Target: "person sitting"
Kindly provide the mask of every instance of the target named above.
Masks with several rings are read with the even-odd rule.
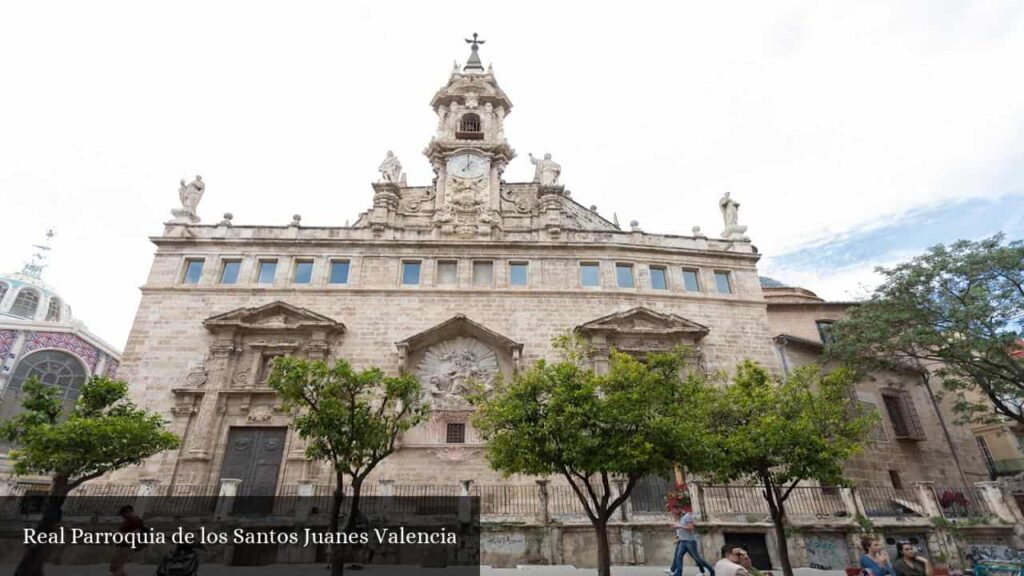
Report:
[[[917,547],[909,542],[900,542],[898,546],[899,553],[899,557],[893,564],[893,568],[897,576],[933,576],[933,569],[932,565],[926,558],[917,555]]]
[[[865,552],[861,555],[859,563],[862,570],[870,573],[870,576],[896,576],[889,559],[888,555],[882,547],[881,541],[877,538],[869,536],[864,536],[861,541],[862,548]]]
[[[714,567],[716,576],[750,576],[749,572],[743,566],[740,562],[743,555],[746,555],[746,551],[740,546],[725,544],[721,550],[722,558],[718,561]]]

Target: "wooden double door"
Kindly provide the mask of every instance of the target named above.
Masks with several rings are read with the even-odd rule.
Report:
[[[220,477],[242,480],[238,490],[238,497],[233,508],[235,513],[266,513],[273,509],[273,498],[276,494],[279,475],[283,459],[287,428],[283,427],[232,427],[229,431]]]

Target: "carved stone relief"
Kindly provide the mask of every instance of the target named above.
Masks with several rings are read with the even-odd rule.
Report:
[[[265,405],[259,405],[252,408],[249,412],[247,418],[248,422],[267,422],[273,417],[273,411],[272,407]]]
[[[439,460],[446,462],[461,462],[473,458],[480,450],[460,447],[447,447],[443,448],[430,450],[429,453]]]
[[[483,386],[485,391],[489,391],[499,369],[497,357],[494,351],[477,340],[464,337],[460,337],[436,344],[427,349],[416,371],[417,376],[424,387],[430,403],[437,409],[454,409],[469,407],[465,396],[471,392],[472,383],[476,382]]]

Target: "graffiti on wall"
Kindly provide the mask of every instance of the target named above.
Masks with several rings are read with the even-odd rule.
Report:
[[[805,539],[805,544],[808,560],[808,567],[821,570],[842,570],[849,564],[847,546],[843,537],[839,535],[808,535]]]
[[[980,543],[968,544],[967,554],[972,562],[1007,562],[1024,563],[1024,550],[1013,548],[1004,544]]]

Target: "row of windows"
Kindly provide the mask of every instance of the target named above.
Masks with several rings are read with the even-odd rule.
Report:
[[[37,290],[25,287],[20,290],[15,298],[8,311],[9,314],[23,318],[32,319],[36,316],[41,299],[41,295]],[[60,299],[56,297],[51,297],[47,309],[45,320],[50,321],[57,322],[61,321],[61,313],[62,303]],[[4,282],[0,282],[0,303],[2,303],[9,290],[9,285]]]
[[[484,287],[494,285],[494,261],[486,260],[472,261],[472,285]],[[459,260],[437,260],[436,265],[436,285],[457,285]],[[403,260],[401,264],[400,283],[405,286],[412,286],[421,284],[423,260]],[[580,262],[579,267],[579,282],[582,287],[601,287],[601,264],[597,262]],[[512,286],[528,286],[531,264],[526,261],[508,261],[508,284]],[[260,259],[257,264],[255,280],[257,284],[274,284],[278,274],[278,261],[274,259]],[[291,271],[291,282],[297,285],[312,283],[314,262],[310,259],[296,259]],[[350,264],[349,260],[329,260],[328,284],[348,284]],[[218,283],[228,285],[239,283],[240,259],[226,259],[221,261]],[[616,286],[620,288],[637,288],[633,263],[615,263]],[[679,278],[680,285],[686,292],[701,292],[703,289],[699,269],[682,268]],[[186,260],[182,281],[186,284],[197,284],[202,276],[206,260],[199,258],[190,258]],[[649,265],[650,288],[654,290],[669,290],[669,270],[667,266]],[[731,272],[716,269],[713,273],[715,291],[722,294],[730,294],[734,292]]]
[[[221,263],[218,279],[219,284],[230,285],[239,283],[242,260],[238,259],[223,259]],[[274,259],[260,259],[257,264],[256,283],[261,284],[272,284],[276,281],[278,272],[278,261]],[[291,279],[293,284],[311,284],[314,260],[299,259],[294,262]],[[206,259],[196,258],[187,258],[185,265],[182,282],[186,284],[197,284],[202,276]],[[348,260],[331,260],[329,264],[328,282],[332,284],[347,284],[350,264]]]

